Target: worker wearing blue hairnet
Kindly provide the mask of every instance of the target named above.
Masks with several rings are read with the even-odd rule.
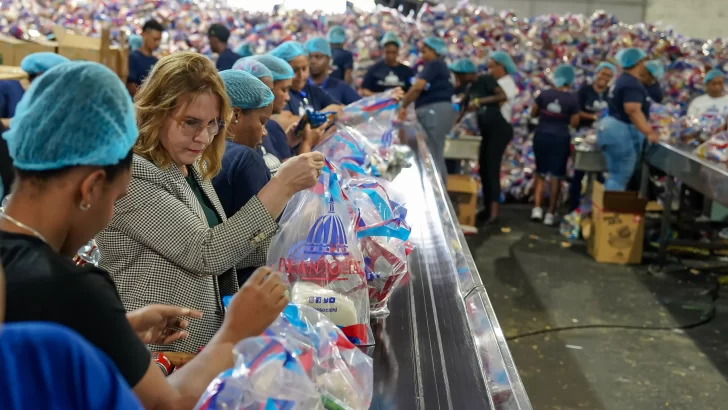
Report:
[[[535,204],[531,214],[531,220],[541,221],[548,226],[553,226],[557,221],[556,215],[561,183],[566,177],[571,141],[570,127],[578,127],[580,110],[578,98],[573,91],[573,84],[575,77],[575,70],[571,65],[563,64],[554,69],[552,81],[554,86],[539,93],[531,110],[531,118],[539,118],[533,141],[533,149],[536,161],[536,176],[534,196]],[[550,176],[549,205],[545,213],[542,205],[545,181],[545,176]]]
[[[383,58],[368,69],[363,79],[360,92],[365,96],[369,96],[395,88],[401,88],[404,92],[408,91],[411,85],[411,81],[415,74],[414,70],[400,61],[400,50],[402,43],[400,39],[392,32],[385,33],[380,42]]]
[[[163,25],[155,20],[149,20],[143,24],[141,36],[143,40],[142,45],[129,53],[128,62],[128,69],[127,88],[132,96],[134,96],[138,88],[149,74],[158,60],[153,54],[160,46],[162,35],[165,29]]]
[[[234,52],[242,58],[253,56],[255,54],[253,46],[250,42],[244,41],[237,46]]]
[[[329,72],[331,67],[331,47],[327,40],[322,37],[313,37],[306,42],[304,46],[309,56],[310,72],[309,83],[318,86],[335,99],[345,105],[351,104],[361,99],[361,96],[348,84],[334,77],[330,76]]]
[[[650,98],[641,80],[646,75],[645,52],[636,48],[628,48],[617,53],[617,60],[623,71],[609,92],[609,101],[608,116],[599,122],[597,129],[597,143],[602,150],[606,161],[608,176],[604,184],[606,190],[615,191],[624,191],[636,169],[641,156],[645,135],[650,142],[656,142],[659,138],[648,123]]]
[[[352,84],[352,75],[354,62],[352,53],[344,48],[344,45],[346,41],[346,32],[343,27],[338,25],[330,28],[327,34],[327,39],[331,46],[332,52],[332,71],[331,76],[348,84]]]
[[[474,63],[468,58],[462,58],[455,61],[448,66],[450,70],[454,75],[456,80],[454,94],[457,96],[462,96],[467,88],[477,77],[477,69]]]
[[[704,80],[706,94],[699,96],[692,100],[688,107],[688,115],[698,118],[704,115],[712,115],[725,117],[728,116],[728,95],[725,94],[725,89],[726,75],[719,69],[712,69],[706,73]]]
[[[243,58],[236,61],[232,68],[234,70],[244,71],[254,76],[264,83],[268,88],[273,88],[273,73],[262,63],[249,57]]]

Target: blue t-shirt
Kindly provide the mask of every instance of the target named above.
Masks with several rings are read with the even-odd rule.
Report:
[[[649,104],[647,91],[638,78],[626,73],[622,73],[618,78],[614,85],[610,88],[608,96],[609,111],[609,115],[625,123],[632,123],[625,111],[624,106],[625,103],[641,103],[643,114],[649,119]]]
[[[339,105],[342,104],[320,88],[307,83],[300,92],[292,90],[289,91],[290,99],[286,104],[285,109],[298,116],[303,116],[307,107],[316,111],[321,111],[326,107],[333,104]]]
[[[218,57],[216,64],[216,68],[220,71],[231,69],[237,60],[241,58],[238,54],[228,48],[226,48]]]
[[[651,85],[645,87],[647,91],[650,101],[659,104],[661,104],[664,98],[664,94],[659,82],[656,82]]]
[[[129,55],[129,72],[127,82],[140,85],[142,82],[148,75],[158,60],[155,56],[147,56],[138,50],[134,50]]]
[[[353,54],[349,51],[342,48],[332,48],[332,60],[333,70],[330,76],[336,78],[340,80],[345,80],[344,76],[347,69],[353,69]]]
[[[349,105],[361,99],[361,96],[349,85],[343,81],[330,76],[324,80],[322,84],[317,85],[332,97],[340,102],[344,105]],[[313,82],[309,79],[310,85],[316,86]]]
[[[607,89],[601,93],[598,93],[594,88],[592,84],[583,84],[578,90],[577,94],[581,111],[589,113],[596,114],[606,110],[608,110],[607,95]],[[592,125],[594,121],[592,120],[581,118],[579,126],[582,127],[587,127]]]
[[[21,409],[72,409],[76,410],[117,409],[122,410],[143,408],[140,403],[109,358],[76,333],[60,325],[40,322],[20,322],[9,324],[5,324],[0,327],[0,409],[6,410]]]
[[[262,144],[268,153],[270,153],[282,161],[291,157],[294,155],[292,150],[288,144],[288,140],[284,130],[282,128],[276,121],[269,119],[265,125],[267,136],[264,137]]]
[[[364,77],[362,84],[362,88],[369,90],[375,93],[380,93],[396,87],[401,87],[405,92],[408,91],[411,85],[411,81],[415,74],[413,69],[405,65],[400,63],[395,67],[389,67],[383,60],[378,62],[369,68]]]
[[[16,106],[22,98],[24,94],[24,90],[20,82],[16,80],[0,80],[0,118],[10,118],[14,117]]]
[[[270,173],[263,159],[255,149],[226,140],[226,147],[222,162],[221,172],[213,178],[212,183],[228,218],[233,216],[239,210],[269,182],[271,178]]]
[[[452,83],[449,69],[446,63],[441,59],[437,59],[426,64],[418,76],[418,78],[425,80],[427,85],[415,102],[415,107],[418,108],[431,104],[441,102],[450,102],[454,93],[454,87]]]
[[[569,129],[570,120],[573,115],[578,114],[580,110],[578,98],[574,93],[552,89],[547,89],[539,94],[535,101],[539,109],[539,122],[536,128],[536,133],[568,137],[570,136]]]

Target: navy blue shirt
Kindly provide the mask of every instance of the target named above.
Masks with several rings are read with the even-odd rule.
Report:
[[[349,85],[343,81],[330,76],[324,80],[322,84],[317,86],[327,92],[332,97],[340,102],[344,105],[349,105],[361,99],[361,96]],[[316,86],[313,82],[309,79],[310,84]]]
[[[236,61],[241,58],[238,54],[228,48],[226,48],[218,57],[216,64],[216,68],[220,71],[231,69]]]
[[[400,63],[395,67],[389,67],[383,60],[378,62],[369,68],[364,77],[362,84],[362,88],[366,89],[375,93],[380,93],[396,87],[401,87],[405,92],[408,91],[411,85],[411,81],[415,74],[413,69],[405,65]]]
[[[664,94],[660,85],[659,82],[656,82],[651,85],[645,87],[647,91],[649,97],[651,101],[656,103],[661,104],[664,98]]]
[[[539,109],[539,122],[536,128],[536,133],[563,136],[569,137],[569,126],[571,117],[580,112],[579,100],[575,94],[571,92],[562,91],[555,89],[548,89],[540,93],[535,101]]]
[[[22,98],[25,91],[20,82],[16,80],[0,80],[0,118],[10,118],[14,117],[16,106]]]
[[[624,110],[624,103],[641,103],[643,114],[649,119],[649,104],[647,91],[641,82],[635,77],[626,73],[622,73],[618,78],[614,85],[610,88],[608,96],[609,111],[609,115],[625,123],[631,123],[629,117]]]
[[[348,69],[353,69],[353,54],[349,51],[342,48],[336,48],[332,47],[332,60],[333,70],[330,76],[336,78],[340,80],[345,80],[345,71]]]
[[[232,217],[239,210],[269,182],[271,178],[270,173],[262,157],[255,149],[226,140],[226,147],[222,162],[221,172],[213,178],[212,183],[228,218]]]
[[[300,92],[292,90],[289,91],[290,99],[286,104],[285,109],[293,113],[294,115],[301,116],[305,113],[306,106],[308,106],[315,111],[321,111],[326,107],[333,104],[340,105],[341,103],[325,92],[325,91],[318,87],[307,83]]]
[[[138,50],[134,50],[129,55],[129,71],[127,83],[132,83],[138,85],[146,78],[158,60],[155,56],[147,56]]]
[[[282,161],[295,155],[288,144],[288,140],[284,130],[282,128],[276,121],[269,119],[265,125],[267,136],[264,137],[262,144],[266,151],[270,153]]]
[[[113,362],[105,355],[73,331],[56,324],[35,322],[6,324],[0,327],[0,408],[5,410],[24,409],[117,409],[122,410],[143,408],[127,384],[120,376]]]
[[[451,102],[454,91],[454,87],[451,81],[450,72],[446,63],[441,59],[437,59],[426,64],[418,77],[426,81],[427,85],[415,102],[415,107],[418,108],[431,104],[441,102]]]
[[[608,90],[603,91],[602,93],[598,93],[594,88],[592,84],[588,84],[584,83],[578,90],[577,94],[581,111],[593,114],[597,114],[604,110],[608,110],[607,95]],[[587,127],[592,125],[594,121],[592,120],[581,118],[579,126],[582,127]]]

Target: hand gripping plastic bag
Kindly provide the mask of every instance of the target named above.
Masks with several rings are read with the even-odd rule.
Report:
[[[350,174],[357,175],[368,175],[381,176],[387,169],[387,165],[383,158],[379,155],[377,148],[370,143],[361,133],[354,128],[337,124],[335,133],[314,147],[314,150],[321,152],[334,165]]]
[[[276,270],[286,274],[292,286],[291,297],[293,302],[313,307],[331,319],[355,345],[369,345],[374,343],[369,322],[369,309],[366,277],[361,253],[356,239],[355,222],[350,214],[350,205],[344,196],[334,167],[327,161],[316,187],[295,194],[288,204],[281,218],[281,228],[273,238],[268,254],[268,265]]]
[[[328,318],[314,309],[304,306],[290,304],[261,336],[242,340],[234,349],[235,367],[219,375],[209,386],[198,402],[196,409],[204,410],[221,409],[298,409],[363,410],[369,408],[372,399],[373,381],[373,360],[352,344]]]

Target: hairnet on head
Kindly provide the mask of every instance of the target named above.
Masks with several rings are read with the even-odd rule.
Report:
[[[244,58],[244,57],[248,57],[254,55],[254,51],[252,45],[248,42],[243,42],[236,47],[235,52],[237,54]]]
[[[219,73],[225,85],[226,90],[232,106],[244,109],[252,109],[265,107],[271,104],[274,100],[274,96],[270,88],[253,75],[247,72],[238,70],[225,70]]]
[[[224,25],[216,23],[217,24],[212,24],[208,30],[208,36],[217,38],[224,43],[228,43],[227,42],[230,36],[230,31]]]
[[[427,37],[424,41],[425,45],[433,50],[436,54],[441,56],[447,53],[447,46],[444,40],[438,37]]]
[[[491,54],[490,57],[492,59],[497,63],[503,66],[508,74],[511,74],[517,72],[517,67],[513,61],[509,54],[503,51],[496,51]]]
[[[470,59],[466,58],[462,58],[457,60],[451,64],[449,66],[450,71],[460,74],[473,74],[477,73],[477,69],[474,63]]]
[[[128,155],[138,136],[134,107],[128,91],[117,75],[105,66],[92,62],[69,62],[50,69],[33,82],[17,106],[11,129],[3,134],[16,168],[29,171],[40,171],[53,170],[71,166],[105,166],[117,164]]]
[[[616,53],[616,58],[618,63],[623,69],[627,69],[631,68],[635,66],[647,56],[644,51],[638,48],[626,48],[628,49],[623,49]]]
[[[271,72],[264,64],[249,57],[237,59],[232,68],[234,70],[239,70],[247,72],[259,79],[263,78],[268,77],[272,79],[273,75]]]
[[[402,47],[402,43],[398,36],[394,33],[390,31],[384,34],[380,42],[381,47],[384,47],[389,44],[394,44],[398,47]]]
[[[596,73],[600,72],[603,69],[607,69],[611,70],[614,76],[617,72],[617,67],[612,64],[608,62],[602,62],[597,65],[595,72]]]
[[[291,66],[284,60],[278,57],[268,54],[258,55],[250,57],[249,58],[259,62],[266,66],[270,71],[272,75],[273,81],[293,79],[295,75]]]
[[[57,65],[70,61],[69,59],[58,54],[50,52],[37,52],[28,55],[21,60],[21,69],[27,73],[32,75],[35,74],[39,74],[49,70]]]
[[[299,42],[293,41],[286,41],[275,48],[268,53],[274,56],[278,57],[288,62],[299,56],[307,56],[308,54],[304,48]]]
[[[133,34],[129,36],[128,41],[129,46],[132,51],[139,49],[143,44],[143,39],[140,35],[136,34]]]
[[[704,83],[706,84],[710,82],[714,79],[718,77],[725,77],[725,74],[719,69],[711,69],[705,76]]]
[[[562,64],[557,67],[554,71],[553,76],[553,82],[556,87],[561,87],[566,86],[572,84],[575,78],[575,72],[574,68],[570,65],[566,64]]]
[[[655,80],[657,81],[661,80],[665,73],[665,68],[662,62],[658,60],[650,60],[645,63],[646,68]]]
[[[332,56],[331,48],[328,41],[322,37],[313,37],[306,42],[304,46],[306,51],[310,54],[311,53],[320,53],[330,57]]]
[[[344,44],[346,41],[346,30],[341,26],[337,25],[330,28],[327,34],[327,39],[329,43],[334,44]]]

